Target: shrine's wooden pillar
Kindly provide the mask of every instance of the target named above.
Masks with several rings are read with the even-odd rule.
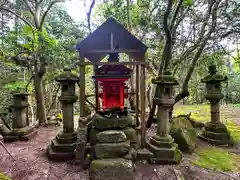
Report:
[[[80,63],[81,63],[79,68],[80,74],[80,90],[79,95],[80,93],[79,97],[80,113],[80,117],[84,117],[85,115],[85,97],[86,99],[85,94],[85,64],[84,66],[85,59],[84,57],[80,55]]]
[[[140,94],[141,110],[140,114],[141,124],[141,148],[145,148],[146,143],[145,139],[146,133],[146,128],[145,115],[145,111],[146,95],[146,80],[145,69],[145,65],[141,64],[140,67]]]

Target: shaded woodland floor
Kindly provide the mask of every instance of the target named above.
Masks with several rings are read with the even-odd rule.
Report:
[[[63,162],[52,162],[47,159],[46,154],[46,150],[47,146],[57,133],[60,128],[58,127],[47,127],[39,128],[37,137],[28,142],[5,143],[5,144],[8,149],[16,160],[16,163],[5,151],[1,146],[0,161],[0,170],[14,180],[88,180],[88,171],[83,171],[79,165],[75,165],[73,161]],[[152,165],[139,163],[137,166],[137,170],[135,180],[180,180],[181,175],[187,180],[223,180],[240,179],[240,172],[217,172],[213,170],[201,168],[196,166],[191,163],[191,160],[195,158],[195,155],[189,155],[185,154],[183,159],[180,165],[172,166]],[[240,120],[240,108],[229,108],[226,108],[225,115],[238,123]],[[181,112],[182,114],[186,113],[185,109],[186,107],[181,106],[177,107],[176,114]],[[198,147],[208,146],[205,142],[199,141]],[[150,135],[154,133],[154,128],[149,129],[147,134]],[[202,112],[194,114],[194,116],[200,115]],[[238,149],[236,149],[236,154],[240,155]],[[188,110],[191,109],[189,106]]]

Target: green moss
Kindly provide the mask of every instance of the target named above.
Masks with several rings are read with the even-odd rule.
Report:
[[[231,120],[228,120],[226,124],[228,130],[232,137],[235,142],[240,143],[240,127],[235,123]]]
[[[0,180],[11,180],[11,178],[7,177],[7,176],[0,172]]]
[[[201,167],[204,168],[214,169],[220,171],[239,171],[240,169],[240,156],[235,154],[233,154],[224,149],[220,148],[213,147],[209,147],[207,148],[203,148],[197,151],[197,157],[195,161],[192,161],[193,164]]]

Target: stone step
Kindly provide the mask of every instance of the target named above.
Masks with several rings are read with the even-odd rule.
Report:
[[[171,158],[175,156],[175,151],[177,147],[176,143],[175,145],[170,148],[164,148],[158,147],[150,143],[147,143],[147,146],[150,151],[154,154],[154,157],[167,158],[165,159]]]
[[[77,135],[75,134],[74,134],[71,136],[63,136],[58,134],[56,137],[57,141],[61,144],[68,144],[75,143],[77,139]]]
[[[174,140],[172,139],[168,141],[170,142],[164,141],[166,142],[162,141],[159,141],[153,138],[150,138],[150,143],[156,146],[157,147],[167,148],[171,148],[174,142]]]
[[[229,134],[225,132],[221,133],[218,133],[209,131],[205,131],[206,135],[206,137],[210,138],[211,139],[226,140],[228,140],[230,136],[229,135]]]
[[[33,131],[23,136],[20,136],[20,141],[27,141],[33,138],[37,135],[37,131]]]
[[[153,153],[147,149],[138,149],[137,152],[137,159],[140,160],[150,160],[148,159],[153,158]]]
[[[9,135],[2,137],[4,138],[4,142],[15,142],[19,140],[19,136],[13,135]]]
[[[178,162],[172,158],[151,158],[149,162],[151,164],[156,164],[171,165],[178,164]]]
[[[232,142],[229,140],[219,140],[206,137],[204,135],[200,134],[199,133],[198,137],[203,140],[208,142],[213,145],[222,146],[226,146],[231,145]]]
[[[55,152],[53,149],[51,145],[49,145],[47,149],[47,155],[50,160],[61,161],[72,160],[74,157],[74,155],[75,154],[71,153]]]
[[[61,144],[55,139],[51,141],[52,147],[55,152],[68,152],[73,153],[76,148],[76,143],[66,144]]]

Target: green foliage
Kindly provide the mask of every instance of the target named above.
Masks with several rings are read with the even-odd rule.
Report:
[[[184,0],[184,4],[190,6],[193,4],[193,0]]]
[[[7,176],[0,172],[0,180],[11,180],[11,178],[7,177]]]
[[[203,168],[208,168],[220,171],[239,171],[240,169],[240,156],[238,155],[232,154],[228,152],[228,151],[221,148],[213,147],[209,147],[207,148],[203,148],[197,151],[197,159],[194,161],[192,163]]]
[[[25,89],[27,83],[22,81],[17,81],[15,82],[9,83],[5,85],[5,89],[6,87],[8,91],[14,91],[18,89],[18,88],[23,89]]]

